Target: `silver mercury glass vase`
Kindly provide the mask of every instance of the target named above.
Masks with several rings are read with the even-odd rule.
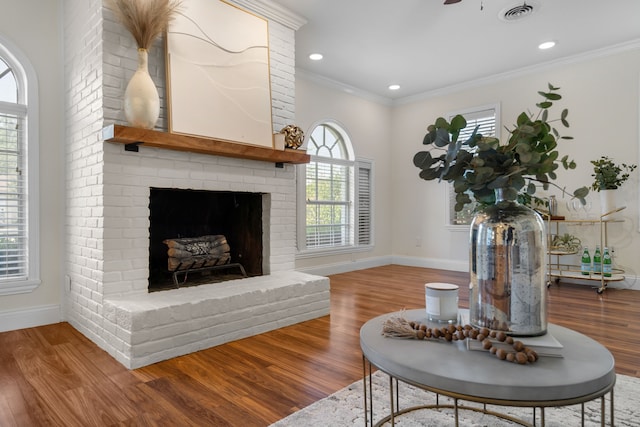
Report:
[[[514,336],[533,336],[544,335],[547,330],[547,269],[545,225],[540,215],[533,210],[514,201],[505,200],[502,196],[502,189],[497,189],[496,194],[496,203],[476,214],[472,222],[470,232],[470,290],[469,294],[470,322],[472,326],[505,331]]]

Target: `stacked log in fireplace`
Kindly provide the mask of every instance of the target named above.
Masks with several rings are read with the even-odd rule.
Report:
[[[163,241],[168,247],[168,270],[173,273],[174,282],[178,287],[186,282],[189,272],[194,271],[202,271],[226,268],[239,268],[245,278],[247,274],[241,264],[237,263],[230,263],[230,247],[224,235],[206,235],[197,237],[167,239]],[[184,274],[184,279],[182,282],[178,281],[178,274]]]

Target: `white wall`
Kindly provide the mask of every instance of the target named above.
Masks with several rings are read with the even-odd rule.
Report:
[[[391,151],[395,143],[390,132],[391,128],[391,110],[389,106],[347,93],[341,90],[321,85],[306,76],[296,74],[296,124],[308,134],[314,125],[323,120],[332,120],[340,124],[350,137],[356,157],[374,160],[374,233],[375,249],[371,251],[320,257],[296,259],[296,270],[320,271],[313,268],[323,266],[322,274],[344,271],[375,265],[388,264],[390,260],[392,239],[390,234],[391,212]]]
[[[41,212],[45,213],[40,218],[40,235],[41,285],[31,293],[0,297],[0,331],[60,321],[60,300],[62,276],[64,237],[64,186],[62,177],[64,148],[63,138],[64,128],[63,99],[63,85],[61,5],[60,1],[23,0],[19,1],[1,0],[0,4],[3,11],[0,15],[0,35],[12,42],[31,63],[37,75],[39,90],[39,130],[40,162],[39,173],[40,195],[39,203]]]
[[[520,112],[530,110],[535,112],[535,103],[539,101],[538,90],[546,90],[548,82],[560,87],[563,100],[558,103],[559,109],[568,108],[570,127],[565,133],[574,137],[574,141],[560,141],[560,153],[574,158],[578,165],[576,171],[559,171],[557,182],[571,190],[591,183],[592,161],[605,154],[620,162],[639,163],[639,117],[640,47],[629,50],[621,49],[618,53],[590,58],[538,69],[473,88],[413,102],[395,107],[392,122],[394,141],[391,187],[393,191],[392,253],[400,260],[434,267],[454,264],[465,269],[468,258],[468,234],[451,231],[445,227],[445,210],[444,205],[446,185],[418,178],[419,170],[412,165],[413,154],[423,149],[421,142],[427,126],[439,116],[451,111],[497,102],[501,103],[502,126],[511,126]],[[637,255],[640,251],[640,235],[638,231],[638,172],[634,172],[631,181],[621,188],[618,201],[627,205],[624,223],[611,225],[609,229],[609,244],[615,248],[615,261],[632,275],[638,275]],[[597,227],[588,231],[586,227],[570,230],[593,248],[597,241]],[[599,194],[591,194],[594,213],[599,211]],[[560,213],[566,212],[564,200],[559,197]],[[422,247],[416,247],[416,239],[422,239]]]

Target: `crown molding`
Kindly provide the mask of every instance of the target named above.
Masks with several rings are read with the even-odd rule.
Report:
[[[640,39],[637,39],[607,47],[546,62],[527,67],[509,71],[478,79],[429,91],[399,99],[393,101],[393,105],[403,105],[435,97],[442,96],[487,85],[496,83],[513,78],[527,75],[559,67],[595,59],[602,58],[632,50],[640,49]]]
[[[328,78],[301,68],[296,68],[296,77],[301,77],[307,80],[322,86],[330,88],[370,101],[387,106],[393,106],[393,100],[346,84],[339,81]]]
[[[293,30],[297,30],[308,22],[305,18],[276,3],[271,0],[229,0],[233,3],[268,19],[279,23]]]

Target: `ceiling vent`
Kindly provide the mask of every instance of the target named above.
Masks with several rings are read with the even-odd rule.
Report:
[[[504,21],[511,22],[518,21],[526,18],[532,14],[538,9],[537,5],[524,2],[523,4],[514,7],[510,7],[502,10],[499,15],[500,19]]]

